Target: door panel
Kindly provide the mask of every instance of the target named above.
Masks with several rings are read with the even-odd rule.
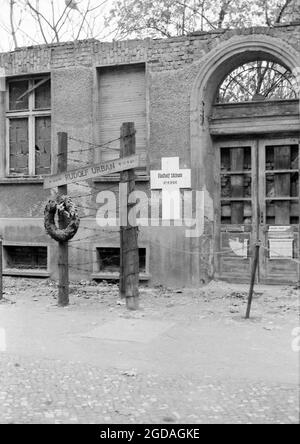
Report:
[[[236,141],[223,143],[218,145],[219,163],[221,170],[220,176],[218,224],[220,228],[219,230],[218,243],[219,247],[216,255],[216,259],[218,271],[218,276],[223,279],[247,281],[249,279],[251,270],[251,258],[249,252],[249,248],[255,238],[257,231],[257,201],[256,197],[257,193],[257,170],[255,166],[257,162],[257,150],[255,141],[248,140],[244,142]]]
[[[294,139],[254,140],[219,143],[217,147],[218,157],[218,163],[220,167],[219,205],[216,210],[218,226],[217,243],[219,247],[216,253],[217,276],[222,279],[227,279],[233,281],[249,281],[251,270],[253,247],[258,240],[262,241],[258,277],[261,282],[270,283],[295,283],[300,279],[299,250],[299,168],[300,164],[299,155],[299,138]]]
[[[253,237],[251,231],[243,232],[234,231],[234,227],[229,230],[221,233],[221,255],[218,255],[219,261],[219,277],[232,281],[236,280],[243,281],[249,280],[251,269],[251,264],[249,254],[249,247],[251,244]]]
[[[299,274],[300,268],[298,263],[299,257],[299,139],[259,141],[259,203],[261,212],[260,229],[260,238],[262,242],[262,248],[260,260],[260,273],[262,281],[266,283],[296,283],[300,278]]]

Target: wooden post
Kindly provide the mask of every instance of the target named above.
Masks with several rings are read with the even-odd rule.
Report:
[[[120,296],[126,299],[126,305],[129,310],[137,310],[139,303],[139,261],[138,238],[138,228],[130,226],[128,221],[128,217],[130,210],[130,206],[128,202],[128,197],[135,189],[135,171],[132,169],[120,173],[120,199],[121,203],[120,210],[120,278]],[[135,136],[135,128],[134,123],[123,123],[121,130],[120,157],[124,157],[134,155],[136,143]]]
[[[299,216],[298,223],[298,279],[297,288],[300,289],[300,218]],[[299,143],[298,154],[299,160],[298,165],[299,171],[300,169],[300,145]],[[299,199],[300,197],[300,186],[299,188]]]
[[[248,300],[247,310],[246,315],[246,319],[249,319],[250,317],[251,308],[253,297],[254,288],[256,275],[258,265],[259,257],[260,246],[260,242],[257,242],[255,246],[254,259],[253,265],[252,268],[251,282]]]
[[[298,276],[297,289],[300,289],[300,221],[299,219],[298,234]]]
[[[126,297],[125,288],[124,269],[123,249],[123,228],[121,225],[120,230],[120,267],[119,286],[119,294],[121,299],[125,299]],[[122,198],[124,197],[119,197]]]
[[[3,241],[1,235],[0,237],[0,300],[4,299],[3,298],[3,260],[2,256],[3,252],[2,251]]]
[[[69,278],[68,255],[68,242],[58,242],[58,271],[59,275],[58,292],[58,305],[63,307],[69,305]],[[57,173],[65,172],[67,168],[68,140],[67,133],[61,132],[58,135],[58,156]],[[58,195],[67,195],[67,185],[63,185],[58,187]],[[65,221],[60,218],[59,223],[59,228],[64,229],[65,227]]]

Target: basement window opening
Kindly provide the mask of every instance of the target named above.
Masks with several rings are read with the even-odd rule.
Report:
[[[96,248],[98,273],[115,273],[115,274],[120,272],[120,248],[116,247],[100,247]],[[139,248],[139,273],[146,273],[146,248]]]
[[[13,246],[7,245],[3,247],[4,261],[4,265],[6,270],[15,271],[47,271],[48,265],[48,254],[47,247],[39,246]]]

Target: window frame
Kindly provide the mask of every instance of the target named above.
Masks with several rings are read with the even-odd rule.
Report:
[[[52,103],[50,101],[50,108],[45,108],[35,109],[35,82],[49,77],[50,82],[51,82],[51,78],[50,74],[45,74],[29,77],[27,76],[15,78],[11,78],[7,80],[6,97],[6,175],[8,178],[23,177],[43,177],[49,174],[36,174],[35,145],[35,140],[36,118],[43,117],[52,117],[51,108]],[[26,118],[28,121],[28,174],[18,173],[12,173],[10,170],[10,119]],[[13,82],[17,82],[20,81],[28,81],[28,110],[10,110],[9,107],[10,103],[9,88],[9,84]],[[50,164],[50,169],[49,176],[51,173],[51,161]],[[50,95],[51,93],[51,83],[50,84]]]
[[[294,83],[296,80],[295,76],[292,71],[279,62],[275,62],[268,59],[256,60],[242,63],[227,73],[223,80],[219,83],[214,100],[214,105],[227,105],[257,103],[270,103],[284,101],[299,100],[297,89]],[[263,77],[261,86],[263,86],[266,79],[265,76],[267,72],[274,72],[280,75],[280,79],[272,79],[273,84],[271,86],[268,91],[268,95],[261,94],[265,91],[258,92],[255,100],[255,91],[250,91],[246,82],[251,83],[251,79],[255,81],[255,88],[257,85],[257,79],[255,74],[253,74],[258,67],[256,64],[260,62],[262,63],[261,67],[266,68],[265,64],[271,63],[271,66],[268,66]],[[223,87],[225,83],[226,89],[230,91],[231,84],[239,85],[244,91],[248,90],[248,94],[253,93],[252,98],[244,99],[240,97],[236,100],[230,101],[224,100],[224,92]],[[285,80],[290,85],[289,92],[295,94],[295,97],[290,97],[286,98],[282,97],[270,96],[275,84],[275,90]],[[241,76],[247,72],[251,77],[244,80]],[[238,72],[239,68],[242,71]],[[258,98],[259,95],[262,99]]]

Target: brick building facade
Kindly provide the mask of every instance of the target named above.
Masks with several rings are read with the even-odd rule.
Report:
[[[238,104],[217,104],[215,100],[218,88],[225,77],[241,64],[258,60],[271,60],[300,76],[300,25],[292,24],[266,28],[257,28],[199,33],[181,38],[103,43],[95,40],[24,48],[0,55],[0,68],[5,71],[6,87],[0,94],[0,229],[4,242],[4,266],[6,274],[57,276],[57,247],[43,232],[43,211],[51,193],[43,189],[43,175],[56,170],[57,152],[57,132],[67,132],[69,136],[69,168],[115,157],[119,142],[102,149],[89,149],[88,143],[100,145],[118,137],[120,124],[125,121],[135,121],[137,129],[137,151],[147,155],[148,167],[138,173],[137,188],[150,194],[149,171],[161,169],[161,157],[180,157],[180,167],[192,169],[192,189],[205,191],[205,223],[203,235],[198,238],[187,238],[184,227],[143,227],[140,231],[141,278],[157,284],[196,286],[216,276],[227,279],[248,279],[251,265],[251,247],[259,235],[265,248],[261,255],[260,280],[296,282],[299,278],[299,106],[298,99]],[[70,186],[69,193],[78,204],[83,217],[77,240],[70,245],[71,280],[117,277],[119,237],[117,228],[100,229],[95,220],[97,192],[108,189],[118,191],[119,177],[112,176]],[[243,180],[243,174],[251,175],[252,184],[250,196],[220,198],[220,188],[229,178],[222,178],[222,156],[234,158],[235,149],[243,151],[242,171],[231,173]],[[266,170],[261,152],[272,154],[267,156],[280,178],[275,175],[275,189],[283,174],[293,190],[290,195],[273,196],[272,204],[264,186]],[[228,220],[227,211],[235,211],[248,198],[252,203],[250,220]],[[292,244],[290,257],[272,258],[269,251],[272,243],[285,240],[285,249]],[[290,160],[290,164],[277,160],[280,146]],[[269,229],[274,226],[281,227],[283,233],[280,239]],[[288,207],[289,219],[276,216]],[[246,152],[252,160],[250,167],[246,167]],[[243,249],[242,254],[233,248],[235,243]],[[242,213],[250,212],[244,204]]]

